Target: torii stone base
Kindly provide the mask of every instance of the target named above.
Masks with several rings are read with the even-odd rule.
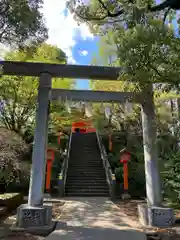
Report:
[[[142,225],[146,227],[159,227],[163,228],[171,227],[174,225],[175,221],[174,212],[173,214],[173,209],[164,207],[162,206],[163,207],[148,206],[148,204],[141,204],[139,205],[138,206],[138,210],[139,220]]]
[[[18,207],[17,212],[17,222],[11,228],[12,231],[24,232],[36,234],[46,236],[52,232],[55,228],[56,224],[57,223],[52,221],[52,206],[46,205],[41,206],[37,207],[31,207],[27,205],[29,204],[25,204]]]

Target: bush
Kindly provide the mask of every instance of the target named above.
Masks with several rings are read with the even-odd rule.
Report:
[[[30,173],[30,164],[26,162],[22,162],[21,165],[21,171],[20,169],[18,177],[14,179],[14,181],[9,182],[6,187],[6,192],[20,192],[24,194],[27,194],[29,190]]]
[[[117,167],[115,170],[116,181],[122,183],[123,183],[123,166],[119,166],[121,167]]]
[[[116,168],[120,167],[119,166],[119,160],[117,156],[118,155],[116,155],[113,153],[108,153],[108,159],[113,173],[115,173]]]
[[[141,197],[145,197],[146,195],[146,190],[145,173],[144,164],[140,163],[132,162],[129,165],[129,191],[132,197],[137,197],[135,198]]]
[[[28,146],[24,141],[21,136],[16,133],[1,127],[0,128],[0,152],[3,151],[7,152],[7,154],[11,152],[12,154],[12,152],[17,156],[21,158],[23,158],[24,154],[28,152],[29,151],[29,147]]]
[[[1,192],[7,191],[11,189],[14,189],[14,191],[17,191],[17,188],[20,184],[29,182],[29,168],[30,166],[24,162],[23,161],[24,156],[28,153],[29,149],[28,145],[23,141],[22,137],[15,133],[4,128],[0,128],[0,174]]]
[[[161,162],[163,162],[163,164],[161,173],[163,185],[163,193],[164,197],[169,199],[171,202],[178,203],[179,205],[180,201],[180,152],[171,152],[165,156]]]
[[[32,143],[34,138],[34,128],[30,126],[28,127],[27,127],[23,135],[23,138],[27,144]]]
[[[58,136],[53,133],[50,132],[48,135],[48,141],[49,145],[51,145],[57,148],[59,148],[58,143]],[[61,137],[60,144],[60,148],[64,151],[67,146],[68,140],[68,135],[63,135],[65,136]]]

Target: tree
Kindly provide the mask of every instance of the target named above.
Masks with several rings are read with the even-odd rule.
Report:
[[[154,85],[154,91],[163,94],[164,91],[169,96],[166,96],[166,101],[174,98],[179,98],[179,94],[176,92],[179,92],[179,80],[180,64],[179,57],[180,39],[175,37],[173,31],[167,26],[163,26],[159,20],[152,19],[145,25],[137,25],[133,28],[127,30],[121,29],[117,34],[118,52],[118,56],[119,62],[124,70],[120,75],[120,79],[129,82],[138,80],[140,89],[142,91],[147,82],[156,83],[161,83]],[[170,122],[170,126],[175,123],[174,120]],[[160,96],[156,96],[155,101],[157,101]],[[161,101],[161,106],[166,103]],[[174,119],[173,115],[170,120]],[[172,113],[175,111],[173,109]]]
[[[136,27],[126,30],[121,28],[117,33],[116,40],[115,40],[118,45],[118,56],[119,62],[125,71],[121,74],[121,78],[131,81],[136,81],[138,80],[141,84],[149,81],[152,82],[158,82],[162,83],[168,82],[172,84],[172,85],[176,85],[178,82],[180,67],[179,57],[180,39],[176,38],[171,30],[166,26],[162,26],[159,20],[150,20],[147,25],[137,25]]]
[[[139,129],[140,121],[140,107],[136,104],[131,104],[131,107],[133,107],[133,111],[131,108],[131,112],[127,112],[130,110],[128,101],[123,103],[117,103],[112,105],[105,103],[102,105],[105,107],[111,107],[112,115],[109,120],[109,123],[104,117],[104,113],[98,109],[103,108],[98,104],[94,104],[94,110],[96,117],[96,121],[99,127],[106,127],[110,124],[112,128],[116,131],[125,131],[128,135],[128,131],[129,126],[138,132],[141,127]],[[112,30],[108,35],[100,37],[99,50],[96,57],[94,55],[93,63],[98,65],[119,66],[117,55],[117,47],[114,41],[114,34]],[[107,81],[97,80],[90,82],[91,89],[96,90],[111,91],[129,92],[133,92],[138,91],[136,83],[127,82],[123,81]]]
[[[1,108],[1,120],[5,126],[9,129],[22,134],[26,129],[28,125],[33,125],[35,116],[36,100],[37,96],[38,78],[32,77],[2,76],[0,83],[0,90],[1,102],[3,102],[3,106]],[[56,47],[43,43],[37,48],[35,52],[29,48],[25,50],[19,51],[17,50],[9,53],[6,55],[5,60],[15,60],[26,61],[41,62],[62,63],[66,63],[67,58],[64,52]],[[69,88],[73,87],[74,81],[67,79],[52,79],[53,87],[64,88]]]
[[[7,45],[18,45],[22,46],[33,42],[33,43],[37,44],[43,42],[47,37],[47,29],[44,24],[43,17],[40,11],[43,1],[41,0],[0,0],[0,43]]]
[[[120,26],[114,30],[109,30],[105,36],[100,37],[100,49],[98,57],[94,58],[94,63],[98,64],[120,66],[124,70],[120,74],[119,81],[91,81],[91,88],[95,90],[118,91],[131,91],[136,92],[143,91],[143,86],[148,82],[171,82],[171,84],[158,84],[154,85],[156,110],[159,132],[169,131],[170,128],[177,123],[177,110],[171,110],[170,106],[167,102],[169,101],[174,102],[172,99],[178,98],[176,91],[178,87],[179,69],[180,65],[176,51],[179,47],[180,41],[173,34],[172,30],[168,26],[163,26],[159,20],[150,19],[147,26],[141,25],[137,25],[130,29],[125,29]],[[133,113],[128,118],[129,124],[132,124],[140,130],[141,128],[140,115],[140,111],[139,107],[135,107]],[[124,123],[124,111],[122,106],[113,113],[118,115],[118,119]]]
[[[103,30],[105,41],[105,45],[102,50],[113,60],[113,65],[121,66],[122,71],[119,77],[120,82],[111,82],[113,83],[97,81],[91,84],[93,88],[110,90],[117,89],[122,90],[125,85],[126,90],[131,88],[131,91],[143,91],[143,89],[147,83],[151,83],[158,82],[163,84],[156,84],[157,91],[166,92],[173,91],[177,98],[176,92],[178,88],[180,66],[179,57],[180,40],[176,38],[172,29],[162,24],[161,19],[156,18],[151,14],[147,14],[146,9],[148,5],[153,3],[150,1],[132,1],[125,4],[122,0],[111,2],[113,1],[92,0],[85,4],[83,0],[79,2],[70,0],[69,5],[71,11],[75,13],[76,17],[89,23],[92,28],[100,35]],[[103,64],[107,64],[109,60],[106,55]],[[133,82],[137,82],[136,86]],[[167,82],[171,84],[164,84]],[[115,55],[115,61],[113,58]]]
[[[133,17],[137,14],[136,9],[145,11],[143,12],[147,14],[154,12],[159,12],[156,14],[157,16],[162,9],[165,13],[164,14],[164,22],[168,13],[172,10],[180,10],[180,5],[178,0],[167,0],[162,3],[158,5],[154,5],[155,0],[132,0],[126,1],[120,0],[116,1],[108,0],[93,0],[89,1],[81,0],[68,0],[67,5],[69,8],[75,15],[77,19],[99,25],[121,23],[127,20],[131,14]]]

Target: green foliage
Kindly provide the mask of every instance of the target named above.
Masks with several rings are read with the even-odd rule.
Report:
[[[143,159],[143,154],[139,152],[135,152],[132,156],[131,162],[128,164],[129,186],[129,191],[132,197],[137,197],[137,198],[146,196],[145,195],[145,191],[146,187],[145,182],[145,175]],[[108,156],[110,164],[112,168],[112,170],[115,174],[116,178],[116,181],[122,185],[123,185],[123,165],[124,164],[120,163],[120,156],[119,151],[115,153],[109,153]]]
[[[49,123],[52,132],[55,132],[53,133],[60,131],[60,132],[69,133],[71,128],[72,122],[83,120],[86,120],[86,117],[84,112],[84,108],[80,108],[77,106],[70,106],[71,110],[70,112],[68,108],[67,110],[66,102],[62,102],[60,103],[53,103],[51,107],[51,111],[50,124]]]
[[[121,66],[122,70],[121,69],[119,80],[125,81],[126,86],[126,90],[135,91],[143,90],[143,84],[147,82],[168,82],[173,85],[177,85],[180,64],[179,59],[180,40],[174,34],[170,27],[162,25],[161,21],[148,17],[145,24],[134,24],[133,26],[125,28],[124,25],[113,25],[113,28],[110,28],[102,38],[101,36],[100,51],[100,57],[97,58],[97,62],[101,64],[103,63],[117,66]],[[121,84],[118,82],[111,84],[107,82],[112,89],[123,90],[124,83]],[[132,84],[132,82],[139,82],[139,84]],[[91,86],[97,86],[98,82]],[[133,19],[134,23],[136,23],[136,18]]]
[[[180,152],[169,152],[168,154],[164,156],[162,160],[164,164],[164,167],[162,167],[162,173],[161,173],[163,181],[163,187],[164,197],[168,198],[170,202],[178,203],[179,205],[180,201]]]
[[[120,76],[120,81],[139,82],[138,89],[139,90],[143,89],[143,84],[148,81],[153,82],[168,82],[174,85],[178,83],[178,78],[180,69],[179,56],[180,40],[174,34],[171,27],[163,25],[161,20],[157,20],[152,14],[146,14],[146,7],[151,1],[133,1],[133,3],[128,3],[121,0],[113,2],[109,1],[93,0],[88,2],[88,4],[84,4],[84,1],[69,1],[69,2],[70,9],[78,16],[82,19],[85,17],[96,28],[97,32],[101,34],[103,31],[103,36],[105,44],[108,48],[103,48],[103,52],[105,59],[101,60],[101,63],[117,65],[123,67]],[[124,9],[123,14],[116,19],[111,16],[113,14],[119,11],[119,9]],[[92,21],[94,16],[96,18],[100,18],[105,15],[104,21]]]
[[[121,183],[122,185],[123,183],[123,166],[121,165],[118,166],[120,167],[115,168],[114,174],[115,172],[116,181]]]
[[[36,44],[43,42],[47,37],[47,28],[45,27],[42,14],[40,12],[43,2],[42,0],[28,0],[30,1],[22,0],[1,0],[0,3],[1,8],[0,9],[0,43],[12,45],[20,45],[20,46],[29,44],[30,41]]]
[[[128,112],[128,102],[117,104],[113,104],[113,106],[109,104],[104,103],[102,107],[107,107],[107,106],[111,107],[113,114],[113,122],[111,119],[110,123],[113,131],[119,130],[122,131],[129,131],[128,128],[136,128],[136,132],[138,132],[140,123],[140,107],[136,104],[131,104],[132,111]],[[119,66],[117,55],[118,47],[114,41],[115,33],[116,32],[110,31],[105,36],[100,38],[99,50],[98,54],[94,56],[94,59],[98,65],[100,64],[112,66]],[[122,81],[110,81],[94,80],[90,82],[91,89],[94,90],[122,92],[133,92],[137,91],[138,84],[130,82]],[[102,129],[108,125],[108,120],[104,116],[104,112],[98,114],[99,105],[93,106],[96,113],[96,119],[100,119],[98,127]]]
[[[29,133],[34,130],[34,126],[36,103],[38,83],[38,78],[34,77],[30,77],[2,76],[0,83],[0,100],[4,102],[4,106],[1,111],[2,116],[1,120],[6,127],[7,128],[16,132],[27,135],[27,128],[29,129]],[[44,43],[38,46],[40,47],[34,49],[34,46],[21,51],[14,51],[9,53],[5,56],[5,60],[18,61],[46,62],[55,63],[60,63],[58,64],[66,63],[67,58],[64,52],[60,49],[54,46]],[[69,88],[73,87],[74,81],[67,79],[53,79],[52,86],[60,88]]]
[[[160,159],[169,155],[170,152],[174,152],[175,154],[177,152],[179,147],[178,146],[178,140],[177,136],[173,136],[169,133],[170,134],[166,133],[168,134],[163,134],[158,136],[157,139],[158,152],[159,154]],[[163,161],[164,163],[164,160]]]
[[[168,15],[168,19],[172,24],[172,20],[175,20],[177,16],[176,15],[175,11],[171,10],[164,9],[164,11],[152,13],[149,10],[149,6],[155,5],[157,1],[151,0],[137,0],[129,1],[119,0],[115,1],[105,0],[92,0],[88,1],[82,0],[68,0],[67,5],[71,12],[75,15],[75,19],[79,22],[88,22],[91,30],[96,33],[103,35],[107,29],[114,29],[118,26],[122,26],[130,28],[135,26],[137,24],[144,23],[147,17],[151,17],[153,16],[157,18],[161,19],[161,23],[163,24],[164,16]],[[179,17],[177,20],[179,26]]]
[[[168,27],[164,26],[157,20],[151,20],[148,25],[137,25],[134,28],[126,30],[122,29],[118,29],[116,41],[119,47],[118,50],[118,55],[119,61],[124,71],[120,74],[120,78],[126,81],[139,81],[141,84],[140,89],[144,89],[142,84],[148,81],[157,82],[168,82],[175,85],[177,82],[177,78],[180,68],[179,56],[180,40],[175,37],[173,33]]]
[[[163,189],[164,197],[170,201],[174,203],[179,203],[180,199],[179,190],[180,182],[179,177],[180,173],[178,169],[179,169],[179,163],[180,163],[179,159],[180,155],[178,151],[177,144],[177,139],[169,134],[165,134],[167,135],[162,135],[158,136],[157,143],[158,148],[160,169],[163,183]],[[130,140],[131,152],[131,161],[128,165],[129,171],[129,191],[133,197],[144,197],[146,188],[145,180],[144,157],[143,149],[142,136],[132,136]],[[115,173],[116,179],[120,184],[120,187],[123,183],[123,165],[119,162],[120,158],[120,154],[119,151],[123,148],[124,144],[124,137],[121,133],[118,138],[118,134],[112,134],[113,146],[113,152],[109,152],[108,147],[108,136],[103,134],[103,143],[108,153],[108,157],[113,173]]]
[[[137,162],[134,162],[133,159],[129,165],[129,190],[133,197],[145,197],[146,195],[146,190],[145,175],[144,162],[140,160],[142,159],[137,158]]]
[[[178,127],[176,126],[179,116],[172,99],[179,98],[178,92],[179,92],[178,82],[180,66],[179,57],[176,55],[179,53],[180,41],[175,36],[171,28],[162,25],[160,20],[156,20],[149,17],[146,24],[136,24],[130,28],[126,28],[120,25],[113,25],[113,28],[108,30],[106,34],[100,37],[99,55],[94,57],[96,64],[103,64],[113,66],[121,66],[122,70],[120,74],[119,81],[91,81],[91,88],[94,90],[139,92],[142,91],[147,81],[156,82],[168,82],[171,84],[154,84],[154,99],[156,108],[157,126],[158,133],[169,133],[172,128],[178,131]],[[126,131],[127,135],[132,132],[138,134],[142,132],[141,121],[141,114],[140,107],[136,104],[131,105],[133,109],[127,114],[126,108],[127,104],[126,103],[119,105],[115,105],[113,113],[114,118],[118,120],[116,122],[111,122],[113,129]],[[101,130],[105,124],[106,120],[103,121],[103,117],[101,117]]]
[[[114,172],[117,178],[121,177],[120,176],[116,171],[117,168],[118,170],[119,165],[119,157],[113,153],[108,153],[108,156],[109,162],[111,166],[112,171]]]
[[[1,112],[2,115],[1,120],[6,127],[7,128],[16,132],[20,133],[24,130],[23,128],[31,124],[34,120],[34,114],[36,105],[37,85],[37,81],[35,78],[31,78],[27,77],[26,78],[20,77],[13,77],[5,76],[7,77],[2,77],[0,83],[0,91],[1,99],[4,103],[4,105]]]

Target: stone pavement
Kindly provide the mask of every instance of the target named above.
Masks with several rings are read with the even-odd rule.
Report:
[[[146,240],[146,237],[144,233],[139,231],[140,227],[138,223],[130,220],[125,214],[121,213],[117,206],[107,198],[96,198],[92,197],[90,198],[65,198],[66,202],[62,209],[62,214],[60,220],[57,224],[55,231],[45,238],[47,240],[104,240]]]

